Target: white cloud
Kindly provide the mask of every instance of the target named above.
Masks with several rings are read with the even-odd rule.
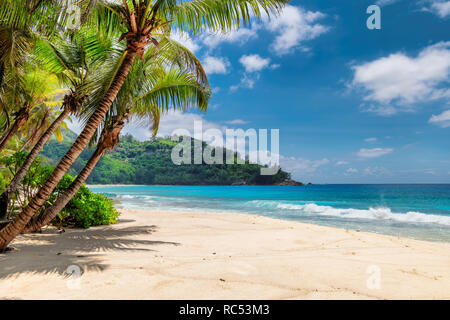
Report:
[[[358,153],[357,152],[358,157],[367,159],[368,158],[375,158],[388,154],[392,153],[395,150],[391,148],[379,148],[367,149],[363,148],[361,149],[360,149]]]
[[[337,163],[336,161],[336,166],[340,166],[348,164],[348,162],[346,161],[338,161]]]
[[[431,115],[433,116],[429,119],[429,123],[435,124],[440,126],[444,128],[450,127],[450,110],[447,110],[438,115]]]
[[[440,86],[449,82],[450,68],[450,42],[443,42],[427,47],[420,52],[417,57],[409,57],[402,53],[397,53],[366,63],[352,67],[354,71],[353,87],[362,87],[369,93],[364,99],[373,103],[378,103],[378,105],[372,105],[366,110],[369,111],[387,115],[396,113],[400,110],[405,111],[411,110],[413,103],[428,101],[450,97],[450,89]]]
[[[376,166],[374,167],[368,167],[364,170],[364,174],[366,175],[375,176],[382,176],[391,175],[391,172],[385,168]]]
[[[253,89],[257,80],[261,77],[260,76],[259,73],[252,77],[246,74],[244,74],[239,84],[231,86],[229,90],[233,92],[241,88]]]
[[[273,16],[269,19],[268,15],[262,15],[262,23],[254,22],[250,28],[241,28],[224,34],[220,33],[208,32],[200,38],[202,43],[211,50],[224,43],[233,43],[244,44],[250,40],[258,38],[258,32],[262,30],[268,30],[276,35],[275,40],[271,46],[274,51],[280,55],[288,54],[298,47],[305,49],[302,45],[303,41],[311,40],[316,38],[329,30],[329,28],[317,22],[326,16],[320,12],[307,11],[301,7],[288,4],[278,16]]]
[[[278,64],[274,64],[270,66],[270,69],[273,70],[277,69],[282,65]]]
[[[162,116],[161,119],[157,136],[162,137],[171,136],[174,131],[180,129],[184,129],[193,134],[194,130],[194,121],[202,121],[202,126],[204,131],[210,129],[217,129],[224,131],[227,127],[205,120],[202,115],[174,110],[176,111],[170,111]],[[143,125],[146,123],[136,122],[133,121],[126,125],[122,133],[123,134],[132,134],[137,140],[144,141],[149,139],[152,137],[152,133],[148,126]]]
[[[257,80],[259,80],[261,71],[268,68],[273,70],[281,66],[276,64],[274,65],[270,65],[271,59],[267,58],[263,58],[257,54],[253,54],[251,55],[244,55],[239,59],[240,63],[245,67],[245,72],[243,75],[239,84],[231,86],[229,91],[235,91],[241,88],[253,89]]]
[[[202,63],[205,70],[207,74],[227,74],[231,65],[229,61],[225,58],[219,57],[207,56],[202,59],[203,61]]]
[[[364,140],[365,142],[372,143],[377,142],[378,139],[375,137],[370,137],[372,138],[368,138]]]
[[[271,59],[267,58],[263,58],[257,54],[252,54],[254,55],[244,55],[240,58],[240,62],[244,67],[246,71],[250,73],[262,71],[264,69],[269,67]]]
[[[202,41],[204,45],[211,49],[215,48],[223,43],[236,43],[243,44],[247,42],[251,39],[257,38],[258,36],[257,32],[261,27],[255,23],[251,29],[247,28],[241,28],[237,30],[233,30],[227,33],[219,33],[207,32],[201,37],[201,41]]]
[[[237,91],[239,89],[240,85],[234,85],[230,87],[230,91],[233,92]]]
[[[447,18],[445,17],[450,16],[450,1],[440,0],[434,0],[427,9],[432,12],[436,14],[440,17],[443,18]]]
[[[305,41],[314,39],[328,31],[329,28],[316,22],[326,16],[320,12],[307,11],[303,8],[290,5],[286,5],[286,6],[280,15],[270,20],[266,19],[265,26],[268,30],[277,34],[276,38],[271,47],[273,51],[279,55],[284,55],[292,52],[296,48],[301,47],[303,42]]]
[[[296,176],[301,176],[307,174],[315,172],[318,168],[327,164],[331,161],[325,158],[320,160],[312,160],[301,158],[280,156],[280,167]]]
[[[377,5],[382,6],[390,5],[399,1],[400,0],[378,0],[376,3]]]
[[[234,119],[236,120],[227,121],[224,123],[231,125],[243,125],[248,123],[249,122],[241,119]]]
[[[354,174],[359,172],[360,171],[354,168],[348,168],[346,171],[347,174]]]
[[[172,32],[170,38],[180,43],[184,46],[189,50],[194,53],[200,50],[201,48],[200,44],[193,40],[189,35],[189,34],[183,31],[174,31],[176,32]]]

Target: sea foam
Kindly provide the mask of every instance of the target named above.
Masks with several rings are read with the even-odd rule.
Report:
[[[337,208],[329,206],[320,205],[313,203],[297,204],[277,201],[265,200],[257,200],[251,201],[248,204],[258,207],[277,210],[290,211],[306,215],[331,216],[340,218],[355,219],[386,220],[408,223],[426,223],[450,226],[450,216],[437,215],[411,211],[404,213],[395,213],[389,208],[384,207],[364,209],[346,208]]]

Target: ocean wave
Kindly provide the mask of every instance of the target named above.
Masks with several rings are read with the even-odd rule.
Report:
[[[156,198],[157,197],[152,196],[142,195],[134,195],[122,194],[118,194],[120,195],[115,195],[115,198],[119,200],[126,201],[134,201],[148,203],[154,203]]]
[[[124,200],[128,200],[135,199],[138,197],[136,196],[124,194],[120,194],[116,196],[116,198]]]
[[[404,213],[395,213],[389,208],[382,207],[378,208],[361,209],[347,208],[337,208],[329,206],[318,205],[314,203],[307,203],[297,204],[284,202],[264,200],[255,200],[249,202],[250,205],[258,207],[276,210],[286,210],[293,211],[308,215],[319,215],[336,217],[340,218],[355,219],[386,220],[408,223],[424,223],[437,224],[446,226],[450,226],[450,216],[437,215],[411,211]]]

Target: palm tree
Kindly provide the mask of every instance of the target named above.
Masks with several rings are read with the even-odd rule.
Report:
[[[287,0],[197,0],[185,1],[163,0],[135,0],[131,1],[123,0],[121,6],[117,2],[98,0],[94,8],[100,22],[103,26],[110,27],[112,23],[120,23],[124,30],[119,42],[125,39],[127,47],[122,60],[106,92],[95,111],[87,122],[85,127],[79,136],[36,195],[15,219],[0,231],[0,250],[4,250],[7,246],[24,228],[37,211],[43,206],[59,182],[90,141],[115,99],[125,81],[136,58],[143,57],[148,46],[159,46],[158,37],[162,34],[167,34],[172,29],[178,29],[195,34],[205,28],[213,30],[220,30],[225,32],[251,22],[252,12],[256,18],[261,17],[262,10],[268,13],[273,10],[280,10]]]
[[[51,117],[50,113],[53,108],[61,104],[58,95],[65,91],[60,89],[56,77],[41,69],[34,65],[30,65],[27,69],[33,68],[24,77],[22,86],[19,93],[15,91],[10,91],[11,95],[5,97],[11,104],[26,105],[27,110],[21,113],[20,119],[16,118],[14,123],[8,130],[6,142],[9,142],[15,133],[18,139],[24,135],[26,141],[22,148],[26,147],[27,140],[32,140],[35,135],[41,130],[45,129],[45,123],[49,117]],[[4,219],[8,205],[9,199],[28,170],[15,176],[12,182],[0,197],[0,219]],[[39,115],[44,115],[43,119]]]
[[[27,63],[24,68],[25,72],[20,85],[14,87],[7,85],[5,94],[1,95],[4,103],[13,106],[17,106],[18,111],[15,112],[15,119],[14,123],[6,132],[2,140],[2,148],[6,146],[16,133],[19,137],[23,135],[27,137],[29,129],[39,125],[41,121],[32,115],[34,111],[38,113],[38,109],[45,110],[60,103],[58,96],[65,91],[60,89],[56,78],[44,70],[33,64]],[[29,127],[24,126],[30,118],[31,115],[34,121]]]
[[[43,40],[36,41],[36,58],[39,62],[39,65],[59,79],[61,85],[70,89],[63,92],[68,92],[64,98],[61,113],[38,138],[27,158],[6,189],[0,196],[0,219],[6,216],[9,200],[28,171],[45,144],[49,141],[53,134],[58,132],[60,126],[70,114],[76,115],[80,112],[86,97],[94,93],[95,89],[94,83],[100,80],[105,74],[105,70],[104,65],[111,63],[114,56],[111,43],[102,41],[92,30],[84,29],[74,35],[64,38],[55,39],[53,43]],[[40,122],[44,123],[49,117],[49,113],[44,111],[44,115],[40,117]],[[38,131],[41,129],[36,126],[34,131]]]
[[[95,151],[83,169],[66,191],[58,197],[54,203],[36,218],[32,219],[23,232],[34,232],[51,222],[72,198],[90,175],[103,155],[120,143],[119,135],[129,117],[135,115],[140,119],[145,118],[152,122],[154,136],[157,132],[161,114],[171,108],[185,110],[196,107],[205,112],[210,96],[210,90],[208,82],[199,82],[198,73],[204,73],[202,79],[206,79],[206,74],[200,64],[198,70],[187,71],[175,67],[166,72],[163,66],[159,66],[158,61],[154,61],[150,55],[146,54],[144,61],[134,65],[127,80],[118,95],[107,117]]]
[[[28,63],[29,53],[31,52],[35,42],[40,36],[52,37],[58,30],[56,21],[64,21],[67,17],[67,10],[59,1],[53,0],[2,0],[0,3],[0,43],[2,50],[0,53],[0,112],[4,113],[8,120],[6,124],[6,130],[0,140],[0,152],[5,148],[8,143],[23,124],[27,122],[32,107],[28,104],[20,105],[5,103],[3,94],[8,91],[12,91],[19,95],[25,93],[22,87],[23,83],[22,80],[26,74],[26,66]],[[14,121],[10,128],[9,113],[13,113]],[[4,88],[5,84],[10,87]]]

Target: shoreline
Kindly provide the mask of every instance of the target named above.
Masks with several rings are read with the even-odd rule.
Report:
[[[450,299],[450,244],[416,240],[276,219],[240,213],[181,212],[119,209],[122,214],[118,225],[97,227],[86,230],[73,229],[60,234],[53,228],[47,228],[42,234],[22,235],[11,245],[17,249],[7,254],[0,254],[0,299],[303,299]],[[71,266],[79,266],[82,273],[78,288],[69,288],[67,278],[63,273]],[[374,276],[379,276],[379,288],[372,282]]]

